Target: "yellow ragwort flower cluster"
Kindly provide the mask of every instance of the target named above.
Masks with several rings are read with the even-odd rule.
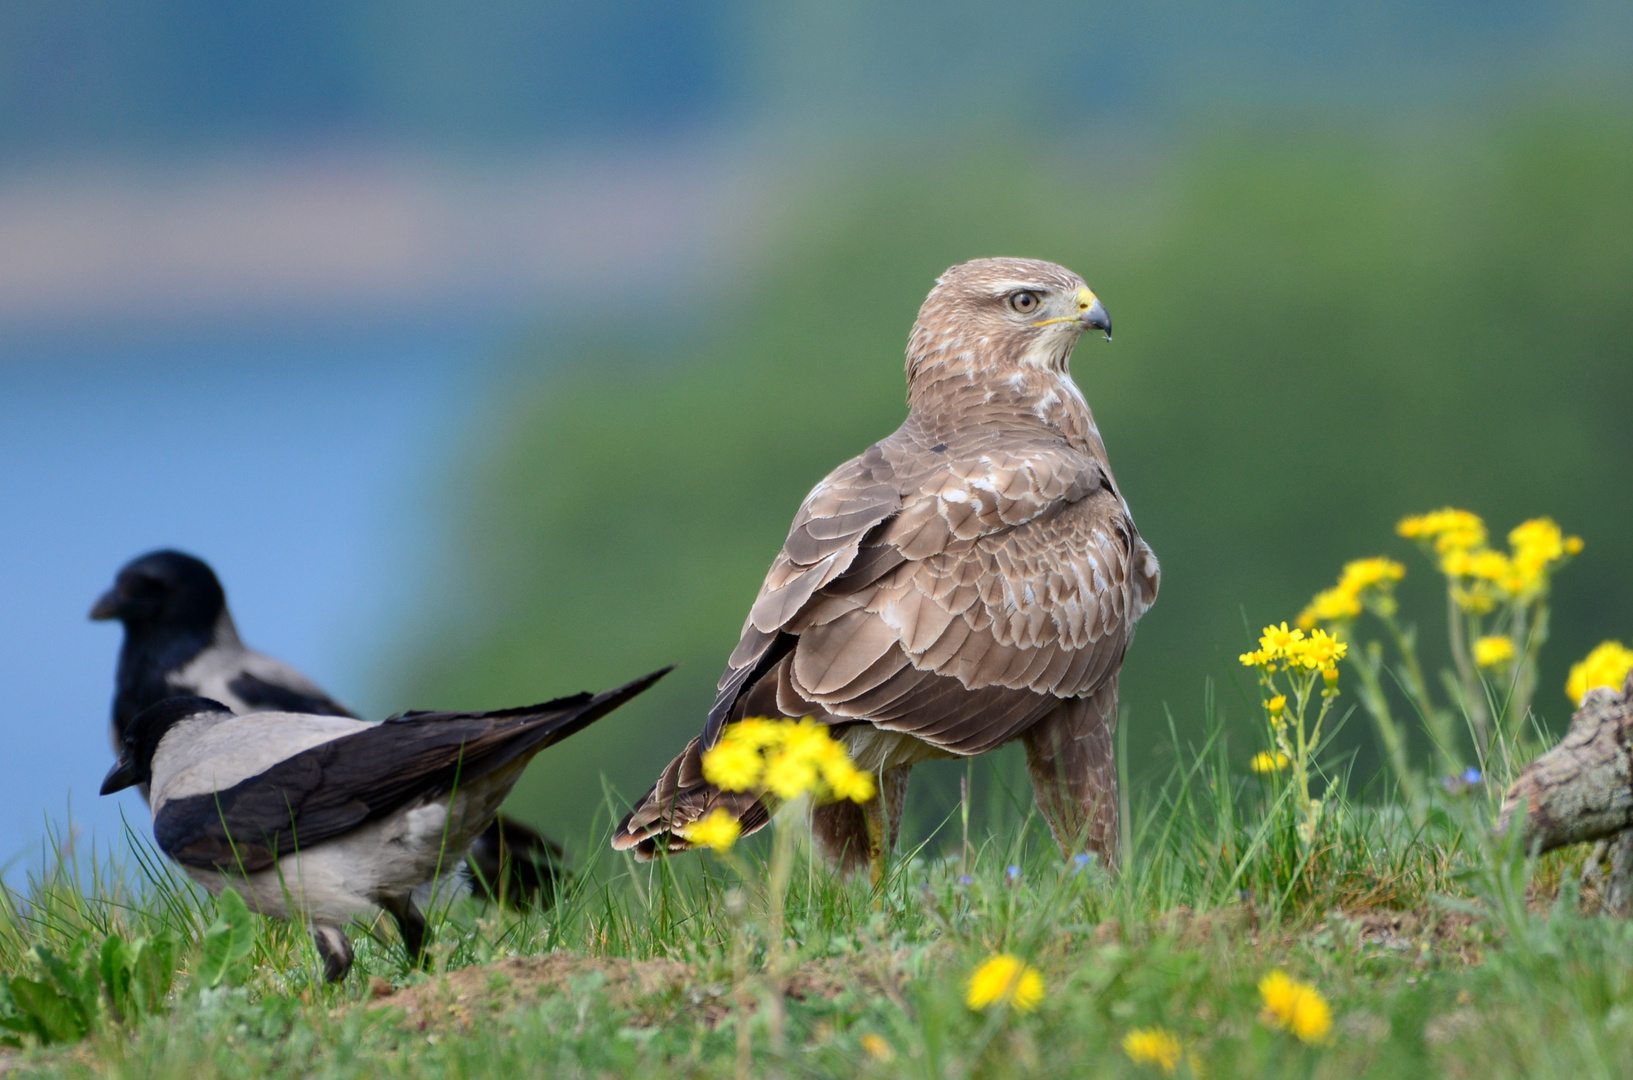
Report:
[[[1506,666],[1515,658],[1516,652],[1513,640],[1505,635],[1482,636],[1474,642],[1473,657],[1477,665],[1482,668],[1491,669]]]
[[[731,848],[741,834],[742,828],[741,822],[733,814],[718,806],[702,819],[680,829],[681,835],[690,843],[723,852]]]
[[[1172,1032],[1160,1027],[1129,1030],[1122,1041],[1122,1049],[1135,1065],[1156,1067],[1166,1074],[1173,1074],[1182,1058],[1183,1051],[1178,1037]]]
[[[1580,706],[1587,693],[1593,689],[1604,687],[1620,690],[1633,666],[1633,651],[1618,641],[1604,641],[1570,669],[1565,691],[1574,703]]]
[[[1044,985],[1039,971],[1012,954],[995,954],[983,963],[971,976],[967,986],[966,1003],[970,1009],[979,1011],[1004,1003],[1017,1011],[1024,1012],[1034,1010],[1045,996]]]
[[[704,779],[725,791],[760,791],[788,800],[808,792],[819,801],[849,800],[861,803],[873,799],[876,790],[872,776],[854,767],[843,744],[833,739],[827,726],[808,718],[799,721],[748,718],[724,728],[716,745],[702,755]]]
[[[1311,1044],[1325,1042],[1330,1032],[1332,1023],[1330,1006],[1313,986],[1293,979],[1282,970],[1273,970],[1258,983],[1263,1005],[1260,1017],[1263,1022],[1290,1032],[1302,1041]]]
[[[1298,627],[1308,631],[1321,623],[1340,623],[1349,621],[1361,615],[1364,600],[1369,599],[1382,603],[1388,602],[1393,585],[1405,576],[1405,567],[1396,561],[1381,556],[1350,561],[1345,565],[1335,586],[1318,593],[1295,620]]]
[[[1426,514],[1406,517],[1397,524],[1397,535],[1425,543],[1438,552],[1460,549],[1465,550],[1485,546],[1487,532],[1484,520],[1471,512],[1447,507]]]
[[[1286,622],[1265,627],[1260,639],[1258,650],[1243,654],[1238,658],[1245,667],[1260,667],[1273,672],[1280,663],[1289,668],[1303,668],[1307,670],[1336,671],[1336,662],[1347,655],[1347,644],[1321,629],[1314,629],[1307,634],[1302,628],[1289,629]]]
[[[1580,552],[1584,545],[1580,537],[1566,536],[1555,521],[1547,517],[1532,519],[1517,526],[1508,535],[1510,551],[1506,553],[1486,547],[1487,533],[1483,520],[1470,512],[1448,508],[1428,514],[1404,519],[1396,526],[1400,535],[1417,540],[1438,557],[1441,571],[1453,581],[1453,597],[1465,610],[1481,615],[1494,609],[1500,600],[1531,602],[1545,590],[1550,573],[1567,558]]]

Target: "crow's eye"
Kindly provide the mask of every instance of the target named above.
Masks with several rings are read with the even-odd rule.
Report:
[[[1032,314],[1040,305],[1041,301],[1035,293],[1027,291],[1020,291],[1011,295],[1008,300],[1009,307],[1014,311],[1023,315]]]

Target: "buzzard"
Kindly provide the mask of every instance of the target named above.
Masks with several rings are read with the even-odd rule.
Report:
[[[877,775],[879,795],[870,804],[838,803],[813,810],[812,831],[828,858],[848,870],[871,862],[876,879],[896,838],[910,770],[920,760],[986,753],[1016,738],[1023,740],[1038,807],[1065,852],[1093,851],[1116,864],[1118,806],[1114,746],[1119,671],[1137,621],[1157,597],[1158,561],[1137,531],[1085,399],[1070,377],[1067,360],[1084,330],[1112,331],[1105,308],[1079,276],[1059,265],[1028,259],[988,258],[953,266],[940,277],[919,312],[906,349],[909,415],[897,431],[829,474],[806,497],[751,609],[702,732],[674,759],[615,832],[612,846],[644,858],[688,848],[684,828],[721,806],[738,817],[747,833],[765,825],[770,809],[752,794],[724,792],[705,782],[700,758],[728,724],[753,716],[813,717],[830,725],[859,767]]]

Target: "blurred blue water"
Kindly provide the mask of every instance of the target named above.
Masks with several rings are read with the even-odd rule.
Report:
[[[397,604],[393,582],[426,555],[426,530],[418,525],[477,388],[490,344],[480,330],[450,326],[410,332],[214,335],[216,339],[158,344],[22,345],[0,352],[0,671],[0,860],[9,881],[38,860],[46,819],[71,820],[82,839],[116,840],[121,804],[131,821],[147,825],[147,813],[133,793],[100,800],[96,791],[111,759],[106,730],[119,629],[86,620],[88,607],[124,561],[156,546],[176,546],[204,557],[218,569],[246,641],[295,664],[344,701],[355,702]]]

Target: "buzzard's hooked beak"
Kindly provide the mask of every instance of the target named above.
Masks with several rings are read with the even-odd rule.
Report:
[[[1079,315],[1079,320],[1086,328],[1102,330],[1107,341],[1112,340],[1112,326],[1110,317],[1105,308],[1098,298],[1089,293],[1087,297],[1080,298],[1080,307],[1083,299],[1089,300],[1091,304]]]
[[[137,783],[134,763],[122,757],[108,772],[101,786],[99,794],[105,796],[130,787]]]

